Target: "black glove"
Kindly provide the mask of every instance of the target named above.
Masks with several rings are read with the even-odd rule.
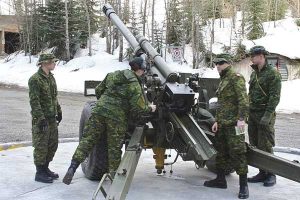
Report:
[[[273,113],[266,111],[260,121],[260,125],[266,126],[270,123],[272,116]]]
[[[73,178],[74,174],[80,163],[74,160],[72,160],[71,163],[70,167],[69,167],[67,172],[63,179],[63,183],[67,184],[68,185],[70,184]]]
[[[40,125],[38,125],[40,130],[42,131],[40,132],[46,132],[48,129],[48,123],[46,119],[42,119],[39,124]]]
[[[58,112],[57,117],[56,115],[56,119],[59,125],[60,121],[61,123],[62,117],[62,112]]]

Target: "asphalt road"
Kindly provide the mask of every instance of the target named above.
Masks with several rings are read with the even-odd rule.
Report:
[[[0,143],[14,142],[19,141],[27,141],[31,140],[31,120],[29,100],[27,89],[11,86],[0,85],[0,128]],[[93,100],[95,99],[92,97],[84,97],[83,94],[59,92],[58,98],[62,107],[63,115],[63,119],[59,127],[59,138],[67,138],[78,137],[79,122],[82,109],[86,101]],[[283,146],[287,147],[300,148],[300,113],[287,114],[279,113],[278,112],[275,126],[276,132],[276,146]]]
[[[0,143],[14,142],[21,141],[31,141],[31,121],[30,106],[29,101],[28,90],[23,88],[19,88],[14,86],[5,86],[0,84],[0,114]],[[91,97],[86,97],[82,94],[72,93],[59,92],[58,97],[60,104],[62,108],[63,118],[59,126],[59,138],[69,138],[78,137],[79,127],[79,123],[82,109],[86,101],[93,100],[95,99]]]

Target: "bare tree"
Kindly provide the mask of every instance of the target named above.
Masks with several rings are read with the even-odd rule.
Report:
[[[26,39],[24,47],[25,47],[25,55],[27,55],[27,53],[30,53],[31,46],[30,43],[30,30],[29,32],[30,27],[29,14],[28,5],[28,1],[26,0],[24,0],[25,17],[26,31],[26,36],[25,34]],[[31,56],[30,58],[30,64],[31,62]]]
[[[298,0],[298,4],[297,9],[298,7],[297,11],[298,9],[298,17],[300,17],[300,0]]]
[[[66,44],[66,58],[68,62],[70,59],[70,48],[69,33],[69,26],[68,22],[69,24],[68,9],[68,0],[65,0],[65,31],[66,37],[65,35],[66,41],[65,40]]]
[[[156,0],[152,0],[152,17],[151,32],[151,36],[152,44],[154,44],[154,21],[155,23],[154,15],[155,1]]]
[[[123,37],[121,33],[118,33],[119,47],[119,62],[122,62],[123,60]],[[118,8],[118,12],[121,19],[123,18],[122,10],[121,1],[122,0],[118,0],[118,4],[119,4]]]
[[[147,0],[144,0],[144,4],[143,15],[143,36],[145,36],[146,22],[147,7]]]
[[[88,25],[88,43],[89,51],[88,55],[91,56],[92,54],[92,49],[91,45],[92,47],[91,40],[91,29],[90,20],[90,16],[86,0],[82,0],[83,5],[85,9],[86,16]]]
[[[106,29],[105,33],[106,37],[106,52],[110,54],[112,53],[111,50],[112,38],[111,34],[112,36],[111,23],[110,21],[107,17],[106,19],[106,27],[105,25]],[[105,3],[109,3],[107,2],[109,1],[105,0]]]

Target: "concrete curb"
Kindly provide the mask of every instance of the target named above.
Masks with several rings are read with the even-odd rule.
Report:
[[[282,147],[277,147],[277,146],[272,149],[276,152],[286,153],[300,155],[300,149],[298,148]]]
[[[4,143],[0,144],[0,151],[9,150],[22,147],[32,146],[32,141],[22,141],[24,142],[20,142]],[[59,139],[59,143],[77,142],[79,141],[79,140],[78,136],[77,138],[61,138]]]

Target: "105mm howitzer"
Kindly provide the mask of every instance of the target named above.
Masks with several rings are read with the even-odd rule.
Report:
[[[127,40],[134,52],[135,56],[141,56],[152,61],[154,64],[148,67],[145,79],[145,93],[149,101],[157,105],[157,110],[154,116],[145,116],[139,124],[133,124],[128,131],[128,139],[129,143],[126,144],[126,151],[123,157],[114,179],[107,173],[107,155],[106,150],[107,146],[105,138],[98,144],[94,148],[92,152],[82,165],[83,172],[87,178],[101,181],[93,197],[94,200],[100,190],[107,199],[125,199],[131,183],[142,149],[153,149],[156,165],[157,173],[162,173],[165,165],[174,164],[179,156],[185,161],[194,161],[198,167],[202,167],[207,166],[210,170],[214,171],[213,160],[217,152],[214,148],[212,143],[214,134],[210,132],[210,128],[214,122],[214,118],[208,109],[208,103],[207,90],[199,84],[201,81],[197,75],[193,74],[182,74],[174,72],[166,63],[160,55],[142,35],[133,35],[119,18],[113,9],[110,5],[105,5],[102,10],[106,15],[118,29]],[[261,168],[295,181],[300,182],[300,165],[261,151],[248,145],[248,163],[253,166]],[[86,120],[88,119],[95,102],[88,102],[83,110],[80,122],[80,139],[84,133],[83,128]],[[166,149],[175,149],[177,153],[173,163],[164,163]],[[108,191],[105,191],[101,184],[107,177],[113,182]],[[195,92],[199,93],[200,97],[196,103],[194,99]],[[145,124],[151,121],[152,128]],[[228,174],[233,170],[228,169]]]

